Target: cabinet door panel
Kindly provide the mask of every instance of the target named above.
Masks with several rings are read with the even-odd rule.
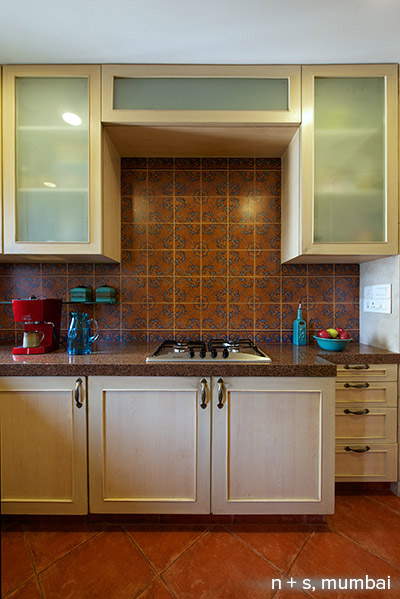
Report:
[[[204,410],[200,410],[199,379],[155,379],[151,377],[139,377],[110,379],[99,377],[90,377],[90,459],[91,511],[176,513],[209,511],[209,460],[210,452],[209,407]]]
[[[87,512],[86,451],[86,407],[79,409],[75,405],[73,394],[75,379],[71,377],[21,377],[17,378],[1,377],[0,384],[1,447],[2,481],[2,513],[41,514],[82,514]]]
[[[333,437],[334,381],[327,379],[287,379],[253,380],[237,378],[225,379],[226,388],[224,406],[220,409],[214,405],[213,478],[212,510],[216,513],[326,513],[333,509]]]

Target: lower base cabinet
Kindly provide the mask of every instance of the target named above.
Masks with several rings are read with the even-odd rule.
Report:
[[[90,512],[98,513],[297,514],[332,513],[334,508],[334,378],[294,378],[234,377],[230,378],[166,377],[89,377],[89,466]]]
[[[74,377],[0,377],[1,468],[1,489],[2,503],[1,510],[3,514],[86,514],[88,510],[87,483],[86,390],[86,382],[84,377],[78,380]]]

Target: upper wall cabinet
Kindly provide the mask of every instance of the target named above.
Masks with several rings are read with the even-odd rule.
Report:
[[[108,123],[147,125],[200,125],[249,124],[256,125],[272,123],[292,124],[301,122],[300,66],[274,66],[166,65],[138,65],[134,66],[122,65],[107,65],[102,67],[102,121]]]
[[[302,67],[302,125],[282,158],[282,262],[336,262],[362,261],[398,253],[398,65],[323,65]]]
[[[46,259],[106,261],[120,260],[119,170],[119,157],[101,126],[100,111],[100,66],[41,66],[7,66],[3,68],[3,104],[4,142],[3,146],[4,204],[4,259],[28,260]]]

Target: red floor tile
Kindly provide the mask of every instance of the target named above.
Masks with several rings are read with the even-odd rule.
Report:
[[[113,597],[120,599],[132,599],[142,592],[155,576],[154,571],[125,532],[121,531],[106,531],[97,535],[82,545],[76,548],[39,575],[39,580],[42,588],[44,599],[109,599]]]
[[[145,591],[138,596],[137,599],[174,599],[173,596],[162,581],[159,579],[157,579],[149,585],[145,590]]]
[[[127,526],[126,530],[151,562],[157,571],[161,572],[169,565],[191,545],[205,532],[206,527],[198,526],[153,526]]]
[[[207,532],[166,570],[162,576],[177,599],[268,599],[272,597],[271,582],[272,578],[279,577],[279,572],[273,568],[261,557],[228,531],[218,528]]]
[[[368,495],[369,499],[376,501],[385,505],[396,511],[400,512],[400,498],[392,493],[385,493],[387,494],[379,493],[373,493]]]
[[[273,599],[305,599],[309,596],[304,593],[301,591],[293,588],[293,589],[289,587],[290,588],[283,588],[282,586],[282,590],[280,590],[275,594]]]
[[[326,518],[329,527],[336,530],[375,554],[385,559],[396,567],[400,569],[400,514],[382,504],[364,496],[341,496],[336,498],[335,514]]]
[[[15,531],[9,530],[4,530],[1,534],[1,581],[2,597],[30,578],[35,575],[31,557],[22,532],[19,530]]]
[[[322,579],[331,579],[347,581],[351,579],[365,579],[366,575],[374,580],[391,578],[391,590],[380,591],[378,595],[364,589],[340,590],[330,590],[326,588],[309,595],[329,599],[362,599],[380,597],[398,599],[400,592],[400,572],[384,561],[341,535],[331,531],[314,531],[288,574],[298,581],[298,587],[302,588],[304,579],[310,579],[317,589],[321,588]]]
[[[310,535],[313,529],[312,527],[283,525],[275,526],[241,526],[237,525],[228,527],[249,545],[264,556],[269,561],[282,572],[286,572]]]
[[[24,527],[28,543],[34,560],[35,566],[38,572],[44,569],[71,550],[99,532],[96,528],[87,526],[71,527],[67,525],[62,526],[58,526],[53,530],[48,530],[48,526]]]
[[[20,587],[14,591],[7,595],[5,599],[41,599],[41,595],[37,583],[36,578],[32,578],[25,583]]]

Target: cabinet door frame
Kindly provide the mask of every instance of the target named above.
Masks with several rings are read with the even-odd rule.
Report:
[[[272,377],[267,379],[263,377],[223,377],[224,390],[223,408],[218,408],[216,398],[218,394],[218,381],[213,378],[213,415],[212,512],[220,514],[311,514],[318,513],[322,514],[333,513],[334,507],[334,412],[335,408],[334,397],[334,379],[317,377],[313,378]],[[269,498],[229,500],[229,487],[231,478],[241,474],[229,472],[230,433],[233,428],[230,418],[229,395],[232,391],[243,391],[243,393],[254,391],[277,392],[282,394],[282,401],[285,401],[284,394],[293,392],[304,393],[310,392],[319,394],[318,405],[320,424],[318,435],[318,497],[314,500],[291,497],[268,500]],[[234,425],[240,427],[241,422]],[[251,472],[251,464],[247,465]],[[274,453],[273,460],[277,457]]]
[[[66,253],[79,261],[103,254],[103,241],[102,156],[102,131],[100,117],[100,65],[16,65],[18,66],[3,66],[3,145],[8,150],[4,154],[4,253],[9,255],[22,256],[32,254],[36,256],[61,256]],[[16,124],[15,83],[17,77],[46,77],[50,78],[71,77],[87,77],[89,82],[89,238],[89,242],[16,242]]]
[[[378,256],[383,257],[398,254],[398,170],[398,64],[367,64],[365,65],[312,65],[302,66],[302,123],[282,159],[282,262],[304,263],[315,262],[363,262]],[[386,241],[378,242],[345,242],[331,243],[315,242],[313,237],[314,197],[314,80],[319,77],[384,77],[386,85],[386,225]]]
[[[102,65],[102,122],[109,123],[151,125],[187,125],[266,124],[270,123],[293,124],[299,124],[301,120],[301,67],[296,65],[163,65]],[[124,110],[114,109],[114,81],[116,77],[135,78],[262,78],[287,78],[289,82],[288,110],[259,111],[245,110]]]
[[[206,409],[201,409],[201,377],[143,377],[139,376],[127,377],[112,377],[90,376],[89,381],[89,503],[91,513],[162,513],[178,514],[183,513],[206,514],[210,513],[210,468],[211,398],[210,379],[206,377]],[[194,435],[197,435],[194,462],[196,471],[194,476],[195,484],[193,499],[175,498],[111,497],[107,498],[106,453],[107,438],[106,423],[107,393],[112,391],[153,392],[171,393],[185,391],[193,393],[195,421]],[[143,446],[139,445],[134,447],[137,455],[142,455]],[[126,460],[122,455],[125,451],[121,449],[121,459]]]
[[[82,515],[88,513],[87,462],[87,391],[86,378],[82,376],[79,398],[83,404],[81,408],[76,407],[75,399],[76,377],[49,377],[29,376],[9,377],[0,377],[0,422],[3,410],[2,401],[4,394],[16,394],[11,400],[12,404],[19,401],[18,394],[42,394],[48,398],[52,392],[66,394],[60,400],[69,401],[70,428],[69,435],[65,440],[64,449],[68,450],[68,442],[71,443],[70,463],[71,485],[71,496],[61,499],[57,497],[37,498],[21,498],[15,497],[2,500],[2,514],[73,515]],[[50,413],[48,420],[42,411],[38,416],[38,421],[43,421],[43,434],[34,435],[35,448],[24,449],[24,444],[31,435],[29,430],[32,426],[32,420],[27,417],[23,423],[27,428],[27,432],[13,430],[13,440],[9,449],[11,453],[16,452],[15,459],[23,459],[30,450],[37,456],[49,454],[52,449],[47,442],[45,434],[45,426],[54,425]],[[54,495],[59,495],[60,491],[57,480],[46,480],[47,488],[54,488]],[[4,480],[4,473],[6,468],[11,467],[18,477],[18,471],[17,466],[2,464],[3,478],[2,492],[5,493]],[[53,459],[50,454],[45,460],[40,476],[46,478],[47,472],[45,466],[46,460]],[[11,484],[17,487],[24,488],[20,478]],[[7,442],[2,432],[2,444]],[[60,398],[54,397],[54,402],[59,402]],[[21,455],[17,454],[20,446],[22,451]],[[25,406],[23,413],[29,409]],[[53,439],[57,433],[52,433]],[[63,459],[68,459],[64,454]],[[56,462],[53,469],[57,468]],[[2,454],[4,456],[4,444]],[[8,474],[10,478],[14,475]],[[30,490],[26,489],[25,494]]]

